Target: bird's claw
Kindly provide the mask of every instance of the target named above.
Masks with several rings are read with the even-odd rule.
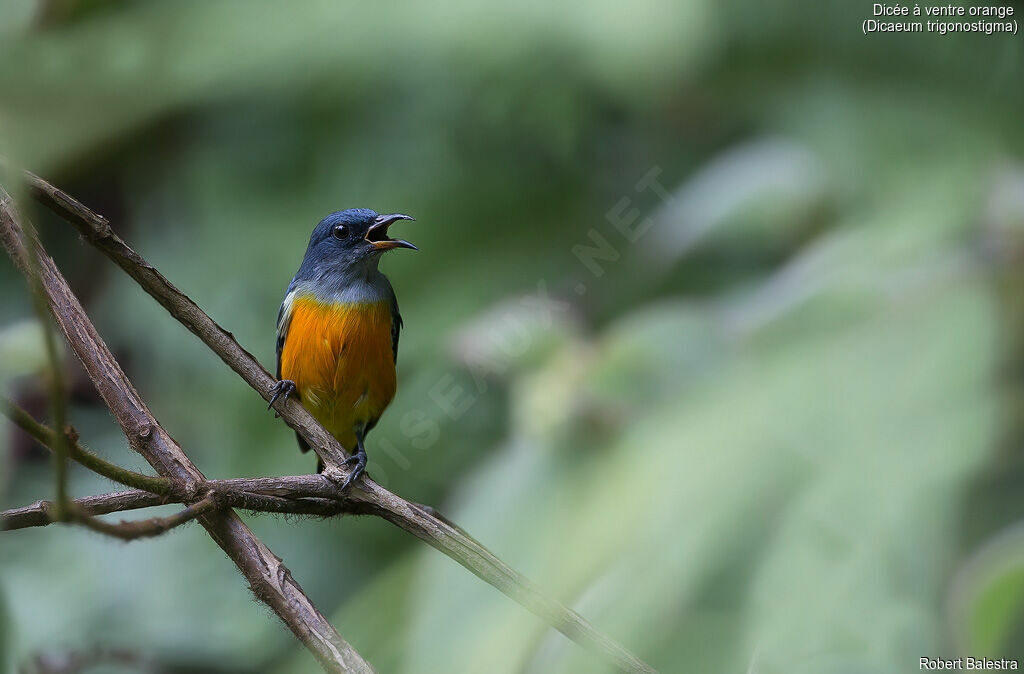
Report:
[[[345,491],[354,481],[364,474],[367,463],[367,456],[365,451],[359,451],[346,458],[343,464],[348,465],[356,464],[355,466],[344,481],[340,487],[340,491]]]
[[[296,390],[296,386],[294,380],[282,379],[275,384],[270,390],[272,392],[272,396],[269,402],[267,410],[271,409],[279,397],[282,396],[283,404],[286,404],[291,394]],[[280,415],[275,414],[275,417]]]

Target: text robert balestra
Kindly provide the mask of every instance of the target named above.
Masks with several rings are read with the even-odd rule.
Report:
[[[963,670],[980,671],[1014,670],[1018,670],[1019,664],[1017,660],[998,658],[994,659],[985,657],[979,658],[970,657],[946,658],[937,658],[921,657],[919,663],[919,670],[936,671]]]

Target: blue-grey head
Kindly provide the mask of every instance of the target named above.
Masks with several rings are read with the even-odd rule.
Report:
[[[369,209],[348,209],[332,213],[319,222],[313,231],[301,266],[296,276],[296,280],[356,278],[368,276],[376,272],[379,259],[384,252],[401,248],[418,249],[406,240],[391,238],[388,233],[389,227],[398,220],[415,220],[410,216],[398,213],[381,214]]]

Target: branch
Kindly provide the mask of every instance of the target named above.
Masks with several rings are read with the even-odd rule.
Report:
[[[365,476],[353,485],[349,497],[364,507],[365,511],[379,516],[428,543],[513,599],[573,640],[626,671],[653,672],[652,668],[609,637],[598,631],[577,613],[541,593],[534,584],[514,570],[461,530],[434,516],[424,508],[400,498]],[[106,220],[64,192],[27,171],[25,177],[34,196],[43,204],[71,223],[83,237],[118,265],[175,318],[197,336],[267,401],[275,381],[264,368],[221,327],[117,235]],[[347,475],[347,469],[343,467],[344,453],[337,441],[295,400],[275,402],[275,408],[289,426],[298,432],[326,463],[330,475]]]
[[[211,511],[218,506],[217,501],[213,496],[209,496],[192,504],[175,514],[167,517],[159,517],[134,521],[123,521],[119,523],[111,523],[95,518],[72,507],[68,509],[71,519],[95,531],[127,541],[156,536],[195,519]]]
[[[342,514],[358,514],[346,497],[338,497],[331,488],[316,490],[316,498],[307,498],[303,492],[306,478],[323,479],[319,476],[302,476],[294,479],[299,483],[282,488],[282,481],[291,478],[244,480],[203,481],[193,490],[200,493],[215,492],[221,505],[263,512],[327,517]],[[90,470],[122,484],[165,497],[136,507],[147,507],[161,503],[184,502],[187,492],[174,481],[167,478],[147,476],[118,466],[99,457],[80,445],[76,435],[71,431],[65,434],[71,458]],[[52,429],[34,419],[29,413],[9,399],[0,394],[0,412],[28,433],[47,449],[54,450],[58,434]],[[26,526],[44,526],[55,519],[50,512],[47,519],[31,521],[19,526],[0,526],[0,529],[14,529]],[[5,517],[13,517],[23,509],[13,509],[0,513],[0,525]],[[320,497],[329,494],[332,498]],[[50,506],[54,504],[40,501]]]
[[[163,497],[140,490],[127,491],[77,499],[71,502],[73,508],[92,516],[156,506],[164,503]],[[53,503],[49,501],[38,501],[30,505],[0,512],[0,530],[9,530],[48,525],[54,521],[52,517]]]
[[[324,480],[319,476],[310,476],[246,480],[212,480],[203,484],[203,490],[218,506],[238,508],[258,512],[305,516],[328,517],[347,514],[367,514],[357,506],[344,502],[321,497],[304,495],[329,491],[332,487],[321,490],[309,484],[310,478]],[[149,493],[142,490],[128,490],[96,496],[85,497],[70,502],[71,508],[91,516],[134,510],[181,502],[179,497],[168,497]],[[52,501],[38,501],[28,506],[0,511],[0,531],[46,526],[55,523]],[[295,487],[283,487],[293,480]]]
[[[193,490],[200,493],[216,491],[221,505],[257,511],[284,514],[315,515],[325,517],[352,512],[352,505],[344,498],[337,500],[330,489],[316,492],[318,497],[330,492],[333,498],[306,498],[298,491],[283,489],[288,498],[282,497],[279,483],[272,487],[261,481],[222,481],[203,481]],[[96,473],[127,486],[167,497],[159,503],[184,502],[189,493],[169,478],[149,476],[120,467],[101,458],[83,447],[73,433],[66,433],[70,458]],[[4,396],[0,396],[0,412],[47,448],[53,450],[58,434],[52,429],[38,422],[26,411]],[[51,522],[46,521],[27,526],[45,525]],[[267,493],[256,493],[261,488],[267,489]],[[299,491],[303,485],[295,485]]]
[[[188,487],[205,478],[158,422],[142,400],[97,332],[57,268],[38,242],[32,241],[38,251],[42,283],[52,314],[130,443],[162,476],[176,479]],[[200,515],[199,521],[245,576],[256,596],[266,603],[330,672],[373,672],[372,668],[335,630],[308,598],[283,564],[248,528],[231,510]],[[20,219],[9,195],[0,188],[0,241],[24,275],[31,274]]]

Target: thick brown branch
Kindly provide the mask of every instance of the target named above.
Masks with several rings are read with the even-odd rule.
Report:
[[[72,506],[79,511],[93,516],[156,506],[164,503],[164,497],[139,490],[131,490],[121,492],[77,499],[71,502]],[[53,502],[48,501],[38,501],[28,506],[4,511],[0,514],[0,530],[12,530],[30,527],[45,526],[52,523]]]
[[[39,267],[44,290],[56,321],[131,444],[162,475],[192,486],[205,478],[157,421],[140,397],[99,335],[53,262],[39,246]],[[268,604],[327,670],[333,672],[369,672],[373,669],[335,630],[308,598],[283,564],[248,528],[233,511],[204,514],[198,519],[218,544],[238,566],[258,598]],[[23,273],[29,275],[30,269],[20,219],[8,194],[0,188],[0,241]]]
[[[537,615],[571,639],[627,671],[652,672],[652,668],[613,640],[597,630],[574,611],[540,593],[535,586],[459,529],[434,516],[422,507],[404,500],[365,477],[354,486],[352,497],[373,513],[427,542]],[[117,264],[174,317],[196,335],[265,399],[269,400],[269,390],[274,381],[262,366],[220,326],[115,234],[108,221],[62,191],[35,175],[26,173],[26,180],[37,199],[74,225],[81,235]],[[344,455],[337,443],[300,404],[277,402],[275,407],[289,426],[296,430],[319,454],[334,474],[347,473],[341,463]]]

